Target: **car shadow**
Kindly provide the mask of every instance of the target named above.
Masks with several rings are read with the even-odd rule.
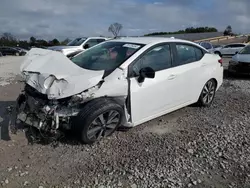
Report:
[[[9,127],[10,121],[12,117],[12,108],[14,107],[15,103],[15,101],[0,101],[0,140],[7,141],[11,140],[10,133],[10,129]]]

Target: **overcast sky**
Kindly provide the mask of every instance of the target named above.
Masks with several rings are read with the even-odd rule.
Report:
[[[56,38],[63,39],[67,37],[71,38],[79,36],[88,36],[111,35],[107,30],[110,24],[117,21],[123,25],[122,35],[141,35],[152,32],[165,31],[174,31],[186,28],[186,27],[211,26],[223,31],[229,23],[235,32],[250,33],[250,0],[158,0],[80,0],[0,0],[0,33],[5,32],[10,32],[20,38],[24,39],[32,36],[49,39]]]

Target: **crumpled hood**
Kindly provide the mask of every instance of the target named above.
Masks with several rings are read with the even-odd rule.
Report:
[[[232,59],[233,60],[239,62],[243,62],[250,63],[250,54],[237,54],[233,56]]]
[[[78,46],[51,46],[53,47],[48,47],[49,50],[56,50],[69,49],[78,49]]]
[[[32,48],[26,55],[26,57],[20,68],[22,75],[27,83],[41,93],[47,94],[49,99],[58,99],[63,98],[77,94],[96,85],[101,81],[105,71],[93,71],[84,69],[78,66],[60,52],[37,48]],[[50,88],[45,88],[45,80],[50,76],[54,76],[56,78]]]

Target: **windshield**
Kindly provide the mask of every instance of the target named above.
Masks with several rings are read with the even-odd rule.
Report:
[[[250,54],[250,45],[247,46],[240,51],[239,54]]]
[[[130,57],[137,51],[145,45],[141,44],[130,43],[120,42],[104,42],[87,50],[84,52],[72,58],[71,61],[75,63],[77,65],[85,69],[94,70],[100,70],[111,71],[115,69],[121,65],[124,61]]]
[[[88,38],[77,38],[73,40],[66,45],[68,46],[79,46]]]

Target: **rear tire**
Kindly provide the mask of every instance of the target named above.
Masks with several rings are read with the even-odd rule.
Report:
[[[203,88],[200,95],[198,102],[199,106],[203,107],[207,107],[211,106],[212,103],[214,99],[216,90],[216,83],[214,79],[212,79],[208,81]]]
[[[79,113],[75,120],[74,121],[73,125],[73,129],[76,133],[78,137],[85,144],[91,144],[99,140],[103,137],[107,137],[112,135],[117,129],[120,125],[122,121],[123,111],[123,107],[118,104],[112,100],[111,99],[103,98],[99,98],[101,99],[96,99],[87,103]]]

